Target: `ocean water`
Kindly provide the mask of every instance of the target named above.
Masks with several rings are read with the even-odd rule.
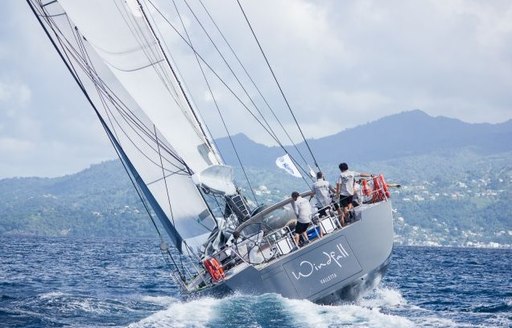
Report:
[[[512,250],[496,249],[395,247],[389,271],[379,287],[357,302],[328,306],[317,305],[305,300],[291,300],[272,294],[258,296],[246,295],[234,295],[223,299],[201,298],[189,301],[180,300],[178,291],[168,275],[168,267],[160,254],[157,240],[81,240],[66,238],[27,238],[1,237],[0,242],[0,327],[316,327],[512,327]]]

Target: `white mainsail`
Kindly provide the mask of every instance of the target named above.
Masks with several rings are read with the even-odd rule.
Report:
[[[123,94],[123,103],[129,103],[130,110],[144,128],[145,133],[136,132],[132,119],[126,119],[126,114],[121,111],[98,111],[123,153],[143,181],[143,188],[147,188],[154,203],[155,212],[163,212],[167,221],[162,223],[181,250],[182,239],[195,252],[206,242],[215,225],[215,221],[197,186],[205,182],[192,181],[192,174],[196,173],[196,181],[201,172],[211,172],[212,168],[219,168],[221,179],[231,178],[228,170],[224,169],[220,157],[210,141],[210,137],[201,127],[201,119],[191,106],[179,81],[140,10],[138,1],[112,0],[60,0],[50,5],[60,5],[85,41],[85,45],[79,45],[72,37],[68,40],[74,47],[94,50],[94,54],[88,54],[80,59],[75,59],[79,66],[87,66],[80,62],[86,58],[94,58],[100,63],[95,66],[95,74],[102,72],[99,77],[91,76],[90,72],[84,75],[91,79],[88,83],[96,85],[99,79],[109,81],[109,87],[116,95]],[[64,18],[58,28],[65,28],[68,23]],[[95,104],[103,103],[101,97],[95,96]],[[58,14],[52,22],[57,22]]]

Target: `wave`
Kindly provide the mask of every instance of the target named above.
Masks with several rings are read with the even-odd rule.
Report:
[[[487,313],[512,313],[512,299],[507,299],[509,300],[504,300],[501,302],[493,304],[481,304],[474,306],[473,305],[472,311],[474,312]]]
[[[142,301],[157,305],[166,306],[168,306],[173,303],[178,301],[177,299],[172,297],[166,296],[142,296]]]
[[[224,300],[209,298],[202,298],[186,302],[181,302],[177,301],[164,310],[159,311],[140,321],[132,324],[128,326],[134,328],[139,327],[172,327],[179,328],[204,327],[214,316],[214,308]]]
[[[402,306],[408,304],[406,300],[398,290],[392,288],[386,287],[379,287],[357,302],[359,304],[362,306],[371,308],[376,307],[378,308],[396,306]]]
[[[42,300],[50,300],[60,298],[65,296],[66,295],[62,292],[58,291],[50,291],[52,292],[48,292],[38,295],[38,298]]]
[[[254,295],[237,294],[221,299],[206,297],[183,301],[176,297],[138,294],[125,295],[121,298],[111,298],[105,299],[97,296],[70,294],[58,291],[43,293],[26,303],[20,304],[13,309],[0,309],[0,317],[9,320],[21,320],[39,325],[99,326],[116,324],[133,328],[146,327],[213,327],[311,327],[320,328],[355,327],[505,327],[510,325],[509,311],[511,304],[510,298],[505,298],[498,308],[476,306],[463,313],[459,311],[433,309],[428,306],[411,304],[398,289],[383,286],[374,290],[363,298],[355,302],[335,305],[320,305],[304,300],[286,299],[276,294]],[[478,322],[469,323],[467,317],[479,314],[493,312],[493,316]],[[35,312],[26,310],[32,308]],[[53,315],[59,313],[58,318]]]
[[[183,301],[170,297],[143,297],[144,300],[162,305],[168,302],[164,309],[155,312],[149,316],[129,325],[132,328],[174,327],[178,328],[223,327],[306,327],[325,328],[348,327],[440,327],[510,327],[510,318],[507,313],[510,313],[511,300],[507,298],[499,309],[495,308],[475,309],[470,313],[462,313],[451,310],[441,311],[412,304],[406,299],[398,289],[383,286],[375,289],[363,298],[355,302],[336,305],[319,305],[306,300],[296,300],[284,298],[276,294],[266,294],[257,296],[238,294],[221,299],[205,297],[187,301]],[[468,316],[478,315],[478,310],[485,312],[501,311],[494,316],[474,322]]]

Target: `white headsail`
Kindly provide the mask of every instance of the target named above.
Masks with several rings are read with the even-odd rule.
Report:
[[[202,128],[201,119],[192,107],[173,67],[160,45],[158,40],[143,14],[139,1],[111,0],[60,0],[40,7],[49,12],[46,24],[58,26],[59,31],[68,28],[67,41],[57,47],[69,65],[83,67],[83,72],[72,71],[74,75],[89,82],[80,81],[79,85],[90,87],[87,91],[98,91],[98,95],[89,95],[93,103],[105,109],[97,111],[123,161],[128,164],[139,185],[179,249],[183,240],[194,250],[204,244],[215,227],[215,221],[197,186],[208,187],[208,181],[213,181],[217,190],[234,193],[231,170],[223,165],[219,155],[211,142],[211,138]],[[67,36],[56,33],[53,37],[54,41]],[[218,172],[219,179],[211,179],[211,172]],[[70,37],[76,28],[80,38]],[[66,14],[64,19],[60,14],[62,10]]]
[[[195,172],[199,172],[214,164],[221,164],[220,160],[200,126],[199,116],[191,108],[178,81],[161,49],[159,43],[135,1],[113,0],[59,0],[60,4],[81,33],[131,96],[186,163]]]

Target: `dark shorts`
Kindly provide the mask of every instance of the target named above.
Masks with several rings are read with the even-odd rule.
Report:
[[[346,196],[342,195],[341,197],[340,195],[340,205],[342,208],[347,207],[353,202],[353,196]]]
[[[327,211],[329,208],[329,206],[324,206],[326,207],[319,208],[318,211],[319,217],[327,216]]]
[[[340,207],[338,203],[334,202],[329,205],[321,208],[318,208],[318,211],[319,217],[327,216],[329,214],[328,211],[328,210],[333,208],[337,211]]]
[[[310,223],[305,223],[297,222],[295,229],[295,233],[300,234],[304,233],[307,229]]]

